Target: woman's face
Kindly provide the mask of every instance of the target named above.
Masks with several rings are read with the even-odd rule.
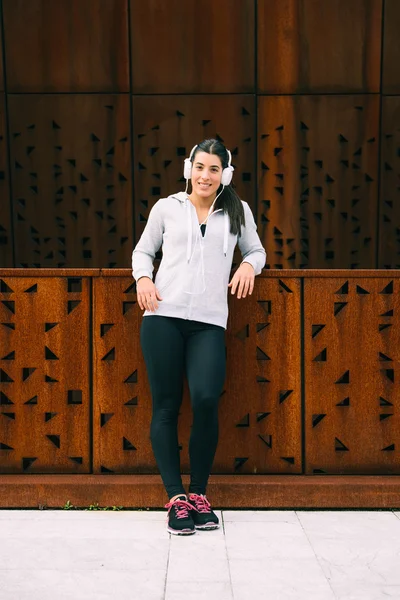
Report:
[[[199,151],[195,155],[192,167],[192,173],[191,180],[193,191],[199,196],[205,198],[216,194],[221,182],[222,172],[222,164],[220,159],[217,155],[211,154],[205,152]]]

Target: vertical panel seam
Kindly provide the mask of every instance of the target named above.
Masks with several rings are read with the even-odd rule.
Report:
[[[376,231],[375,268],[379,269],[380,255],[380,223],[381,213],[380,209],[381,199],[381,182],[382,172],[381,168],[382,150],[382,140],[383,136],[382,127],[383,101],[383,65],[384,43],[384,29],[385,7],[385,0],[382,0],[381,25],[381,45],[380,68],[379,106],[378,137],[378,163],[377,167],[378,171],[377,182]]]
[[[0,0],[0,17],[1,25],[2,47],[1,49],[2,53],[3,81],[4,87],[4,122],[5,132],[6,154],[8,165],[8,174],[9,184],[8,188],[9,192],[9,198],[10,222],[9,220],[12,257],[12,263],[13,267],[16,267],[15,256],[15,241],[14,224],[13,205],[12,200],[13,196],[12,189],[11,164],[11,155],[9,123],[8,98],[7,91],[6,61],[5,42],[4,13],[2,0]]]

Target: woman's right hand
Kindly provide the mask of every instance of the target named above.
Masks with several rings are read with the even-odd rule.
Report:
[[[137,290],[137,296],[139,307],[143,310],[148,310],[154,312],[158,308],[158,304],[157,300],[162,300],[158,290],[152,280],[148,277],[144,276],[139,279],[136,286]]]

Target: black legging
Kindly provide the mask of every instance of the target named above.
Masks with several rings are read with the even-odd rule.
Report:
[[[182,400],[183,378],[186,371],[190,393],[193,416],[193,422],[189,446],[191,473],[189,492],[199,494],[205,494],[208,480],[214,458],[218,440],[218,405],[225,378],[225,329],[219,326],[176,318],[153,315],[143,318],[141,329],[141,343],[151,389],[153,404],[153,413],[150,431],[153,450],[160,473],[169,498],[185,492],[181,477],[177,430],[178,416]]]

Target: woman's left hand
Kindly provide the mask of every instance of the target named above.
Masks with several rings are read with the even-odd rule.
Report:
[[[249,263],[243,262],[237,270],[228,286],[231,287],[231,294],[235,294],[237,288],[237,297],[238,299],[246,297],[247,293],[252,294],[254,288],[255,272],[253,266]]]

